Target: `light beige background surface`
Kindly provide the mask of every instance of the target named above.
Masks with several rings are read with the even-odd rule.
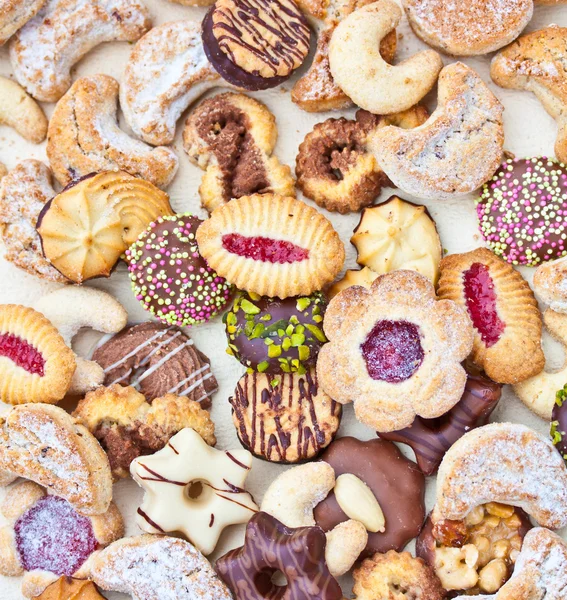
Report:
[[[556,131],[555,124],[534,97],[527,93],[502,90],[491,82],[489,76],[489,56],[465,61],[479,72],[505,106],[506,149],[519,157],[545,154],[552,155]],[[195,328],[190,332],[199,348],[209,356],[220,387],[213,399],[212,415],[215,422],[219,449],[240,448],[232,423],[227,399],[244,370],[236,360],[225,354],[225,338],[220,318],[211,323]],[[294,167],[297,147],[314,124],[336,114],[311,115],[298,109],[289,99],[290,82],[282,87],[253,95],[267,104],[277,117],[279,137],[276,153],[282,161]],[[477,228],[473,195],[449,202],[427,202],[428,207],[437,224],[444,248],[450,253],[472,250],[482,244]],[[191,211],[206,217],[199,203],[198,188],[202,172],[190,163],[182,149],[181,136],[184,119],[179,122],[175,145],[180,161],[179,173],[169,189],[172,205],[178,212]],[[0,258],[0,302],[31,305],[39,296],[56,287],[26,274]],[[103,72],[120,80],[131,46],[125,43],[112,43],[100,47],[88,55],[75,69],[74,77]],[[27,143],[11,130],[0,126],[0,162],[13,169],[19,161],[29,158],[45,159],[45,144],[37,146]],[[89,284],[111,292],[125,305],[132,321],[146,320],[147,316],[131,294],[125,266],[121,264],[109,280],[97,280]],[[531,414],[507,387],[493,420],[525,423],[542,432],[547,432],[548,424]],[[201,20],[206,9],[184,7],[161,0],[145,0],[151,12],[154,26],[172,20],[186,19]],[[141,498],[141,490],[129,479],[114,486],[114,497],[126,520],[128,536],[139,533],[132,518]],[[284,468],[254,459],[248,487],[259,503],[267,486]],[[358,214],[344,216],[326,213],[342,237],[347,250],[346,268],[354,268],[356,255],[348,240],[359,219]],[[552,23],[567,26],[567,6],[560,7],[536,7],[534,18],[527,29],[533,30]],[[363,439],[374,438],[374,432],[356,422],[350,405],[345,410],[339,435],[353,435]],[[405,57],[425,46],[413,35],[405,19],[399,31],[401,37],[398,58]],[[21,596],[19,578],[0,578],[0,600],[20,600]],[[234,527],[223,535],[215,557],[241,544],[244,527]],[[7,48],[0,48],[0,74],[10,76],[11,71]],[[98,336],[87,333],[82,335],[78,345],[83,352],[95,343]],[[561,364],[562,354],[545,341],[555,367]],[[432,506],[436,482],[430,477],[427,492],[428,509]],[[346,598],[351,597],[351,578],[343,578],[343,588]],[[385,189],[377,201],[383,201],[389,197],[393,190]],[[434,92],[428,99],[430,108],[435,108]],[[523,273],[531,280],[533,269],[522,269]],[[107,594],[110,599],[126,598],[120,594]],[[53,105],[44,105],[46,112],[51,115]],[[454,60],[444,56],[445,65]],[[0,403],[0,413],[8,408]],[[344,115],[351,116],[355,111],[345,111]]]

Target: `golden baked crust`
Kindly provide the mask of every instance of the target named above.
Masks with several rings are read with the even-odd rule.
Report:
[[[354,585],[353,591],[356,600],[413,600],[419,598],[425,600],[441,600],[446,596],[439,580],[432,569],[422,560],[418,558],[413,558],[409,552],[399,553],[391,549],[385,554],[376,554],[370,558],[365,559],[359,567],[353,571]]]
[[[173,179],[178,169],[178,158],[170,147],[153,148],[136,139],[129,136],[119,128],[117,120],[119,85],[115,79],[107,75],[99,74],[79,78],[58,102],[49,123],[47,153],[51,167],[58,181],[64,186],[76,179],[97,172],[108,170],[123,170],[131,175],[140,177],[159,187],[166,187]]]
[[[512,44],[503,50],[491,61],[491,76],[495,83],[505,88],[525,90],[534,93],[548,113],[557,121],[558,135],[555,146],[555,153],[558,160],[563,163],[567,162],[567,28],[553,25],[520,37]]]
[[[263,103],[243,94],[228,92],[206,99],[195,107],[186,122],[183,134],[184,149],[191,161],[205,171],[199,190],[202,204],[209,212],[232,199],[256,193],[272,193],[284,196],[295,196],[294,180],[289,166],[283,165],[273,153],[278,135],[275,117]]]
[[[379,275],[367,267],[357,270],[347,270],[342,278],[331,285],[327,291],[327,296],[331,299],[345,289],[355,285],[364,287],[368,289],[371,287],[372,283]]]
[[[33,402],[56,403],[64,397],[70,386],[72,377],[76,367],[74,353],[67,346],[56,328],[40,313],[30,308],[19,305],[0,304],[0,400],[10,404],[20,404]]]
[[[61,408],[44,404],[26,404],[12,409],[4,418],[0,418],[0,471],[23,477],[44,486],[51,492],[66,499],[80,513],[86,515],[97,515],[107,511],[112,497],[112,480],[108,459],[94,436]]]
[[[171,437],[186,427],[194,429],[211,447],[217,443],[214,433],[215,428],[208,411],[202,409],[199,403],[184,397],[168,394],[163,397],[154,399],[151,404],[146,401],[145,397],[130,386],[126,387],[116,384],[108,387],[102,387],[89,393],[79,403],[73,415],[98,439],[108,456],[113,474],[116,479],[128,477],[130,462],[138,456],[155,452],[164,447]]]
[[[238,288],[261,295],[276,296],[283,299],[289,296],[307,296],[331,282],[341,270],[344,260],[344,247],[338,235],[328,220],[316,210],[304,203],[291,197],[283,197],[272,194],[254,195],[235,199],[216,209],[208,220],[201,224],[196,235],[200,251],[212,269]],[[257,247],[260,237],[274,260],[287,260],[291,262],[269,262],[263,259],[263,250],[258,253]],[[284,246],[280,259],[279,249]],[[244,250],[237,248],[242,243]]]
[[[98,592],[94,582],[87,580],[69,578],[64,576],[59,579],[46,588],[39,596],[34,597],[34,600],[104,600],[104,597]]]
[[[540,265],[536,270],[534,274],[533,283],[534,290],[537,296],[554,311],[563,313],[567,313],[567,257],[563,257],[553,261],[547,262]]]
[[[5,77],[0,77],[0,123],[13,128],[24,138],[32,143],[39,144],[45,139],[47,133],[48,121],[41,107],[26,92],[19,84],[12,80]]]
[[[475,326],[475,335],[472,356],[473,362],[483,369],[490,378],[499,383],[516,384],[543,371],[545,360],[541,346],[542,320],[533,292],[519,272],[484,247],[467,253],[450,255],[441,260],[441,276],[438,289],[438,297],[451,300],[468,310]],[[467,296],[466,286],[465,278],[479,268],[483,270],[474,277],[484,277],[493,292],[482,290],[475,291],[483,298]],[[491,302],[492,308],[483,311],[478,304],[486,299],[486,294],[496,296]],[[485,327],[497,327],[499,334],[485,333]],[[476,319],[468,306],[480,314]],[[495,316],[487,324],[486,319],[490,317],[490,310]],[[473,279],[468,286],[475,286]]]

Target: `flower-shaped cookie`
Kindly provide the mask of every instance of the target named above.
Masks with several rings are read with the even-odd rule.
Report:
[[[222,451],[209,447],[197,432],[189,428],[185,428],[170,439],[166,446],[154,455],[135,459],[130,466],[132,477],[146,492],[143,502],[137,512],[137,522],[141,529],[150,533],[181,532],[202,554],[209,554],[213,551],[224,528],[230,525],[246,523],[259,510],[250,494],[243,489],[252,461],[252,456],[247,450]]]
[[[330,342],[320,350],[317,367],[318,377],[325,392],[340,403],[354,402],[356,416],[361,422],[381,432],[393,431],[411,425],[416,415],[425,418],[436,418],[451,409],[461,398],[466,382],[466,372],[460,364],[471,352],[474,332],[466,311],[451,301],[436,301],[434,288],[429,280],[416,272],[401,270],[380,277],[374,281],[370,289],[354,286],[339,293],[330,303],[324,319],[324,330]]]

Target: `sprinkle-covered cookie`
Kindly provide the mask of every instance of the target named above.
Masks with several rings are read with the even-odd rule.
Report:
[[[477,201],[477,213],[481,232],[488,245],[495,254],[512,264],[533,266],[567,255],[567,166],[545,157],[524,159],[510,159],[503,163],[490,181],[484,185],[481,196]]]

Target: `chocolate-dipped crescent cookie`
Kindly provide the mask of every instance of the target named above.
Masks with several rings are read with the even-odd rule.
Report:
[[[385,518],[385,532],[369,533],[367,546],[360,556],[365,558],[377,552],[383,553],[393,549],[399,551],[421,531],[426,515],[424,502],[425,478],[415,463],[406,458],[392,442],[378,439],[363,441],[350,437],[344,437],[335,441],[322,455],[321,459],[333,468],[337,478],[344,474],[353,474],[366,484],[377,499]],[[348,516],[342,511],[333,491],[314,510],[315,522],[325,531],[330,531],[338,524],[348,520]]]
[[[315,369],[311,369],[302,376],[296,373],[275,375],[262,374],[253,372],[245,375],[239,380],[233,396],[229,398],[232,408],[233,421],[239,438],[244,447],[260,458],[277,463],[296,463],[314,458],[331,443],[340,425],[342,411],[342,407],[328,396],[319,386]]]

